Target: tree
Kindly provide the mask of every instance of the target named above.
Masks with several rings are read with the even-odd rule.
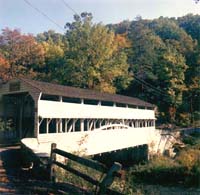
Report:
[[[66,41],[66,39],[64,35],[59,33],[57,33],[53,30],[50,30],[46,31],[42,33],[37,34],[36,39],[39,43],[46,42],[50,41],[57,45],[63,45]]]
[[[112,30],[117,34],[121,34],[128,33],[129,29],[130,29],[131,21],[127,20],[125,20],[117,24],[108,24],[107,27]]]
[[[195,45],[193,52],[186,56],[188,68],[185,75],[186,79],[185,82],[187,86],[188,90],[188,91],[185,92],[184,96],[184,104],[182,110],[185,112],[189,112],[191,117],[191,122],[193,122],[193,116],[196,112],[200,112],[200,98],[199,100],[200,94],[200,16],[198,15],[188,14],[188,15],[181,17],[178,18],[178,23],[180,27],[184,29],[187,33],[189,35],[192,37],[196,44]]]
[[[195,46],[195,42],[193,40],[183,29],[179,27],[176,21],[174,21],[173,17],[172,19],[160,17],[160,18],[153,21],[149,24],[149,26],[166,44],[170,45],[183,55],[187,55],[189,53],[193,52]]]
[[[62,66],[64,62],[64,50],[61,45],[58,45],[54,43],[50,40],[49,41],[43,42],[41,43],[44,49],[45,53],[45,66],[44,66],[42,71],[43,75],[41,75],[43,80],[52,81],[56,81],[58,82],[57,78],[59,78],[59,74],[58,76],[57,74]]]
[[[49,30],[49,31],[41,33],[36,36],[36,40],[43,46],[45,54],[44,59],[45,57],[45,62],[43,67],[39,76],[39,79],[47,81],[55,82],[59,82],[59,75],[56,74],[60,71],[58,71],[62,66],[64,62],[64,54],[68,47],[67,41],[65,35],[63,35],[52,30]]]
[[[153,20],[144,20],[140,19],[131,23],[128,32],[128,36],[132,44],[132,52],[129,53],[129,58],[130,68],[133,72],[134,79],[128,92],[129,95],[136,96],[156,104],[158,107],[160,112],[164,112],[168,119],[173,122],[175,119],[177,109],[182,105],[182,98],[183,92],[187,89],[185,83],[185,73],[187,69],[186,60],[186,56],[193,52],[194,46],[194,42],[186,32],[177,25],[174,19],[160,18]]]
[[[10,64],[9,63],[1,53],[0,54],[0,71],[1,69],[0,74],[0,80],[4,81],[4,82],[8,80],[10,77],[9,72]]]
[[[16,30],[11,30],[8,28],[6,28],[2,30],[2,34],[0,34],[0,51],[1,53],[9,64],[9,73],[11,77],[15,76],[24,75],[30,75],[34,76],[36,72],[38,72],[43,65],[44,63],[44,50],[42,46],[38,43],[36,41],[32,35],[27,35],[21,34],[20,30],[14,29]]]
[[[102,24],[101,23],[97,24],[92,24],[92,15],[88,13],[82,13],[80,18],[77,14],[74,17],[74,22],[66,24],[67,30],[66,35],[69,46],[69,49],[65,53],[65,64],[58,70],[60,77],[59,79],[62,83],[85,88],[90,88],[102,91],[114,93],[117,89],[120,90],[128,86],[130,80],[130,76],[128,72],[127,56],[123,50],[125,44],[126,46],[126,42],[122,36],[119,40],[119,36],[115,36],[114,32],[111,31]],[[122,40],[124,41],[122,44]]]
[[[182,97],[183,93],[186,89],[186,86],[184,82],[185,78],[185,74],[184,74],[187,68],[187,66],[185,62],[185,58],[179,53],[174,49],[169,46],[163,51],[161,52],[164,53],[160,56],[159,63],[156,65],[155,70],[158,77],[158,81],[160,82],[160,88],[164,91],[167,96],[165,97],[164,101],[161,102],[162,110],[165,110],[165,112],[168,112],[171,123],[175,121],[176,112],[178,107],[182,104]]]
[[[186,33],[192,37],[192,38],[198,40],[196,41],[200,42],[200,15],[186,14],[188,15],[182,16],[184,17],[179,17],[177,20],[179,26],[184,29]]]
[[[132,49],[133,51],[129,57],[129,63],[131,64],[131,68],[135,74],[135,76],[136,76],[142,79],[154,80],[155,76],[153,72],[153,67],[156,62],[157,64],[158,53],[164,46],[165,45],[160,37],[158,36],[150,29],[149,28],[147,24],[149,22],[140,20],[138,21],[133,21],[131,25],[131,28],[129,33],[129,37],[132,43]]]

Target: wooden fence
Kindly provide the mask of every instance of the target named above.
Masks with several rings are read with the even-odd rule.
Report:
[[[121,193],[114,191],[110,189],[109,188],[113,182],[114,178],[115,177],[119,177],[122,175],[118,172],[121,170],[121,164],[116,162],[115,162],[111,168],[108,168],[104,165],[96,161],[89,159],[84,158],[61,150],[57,148],[55,143],[54,142],[51,146],[50,165],[50,179],[52,182],[56,182],[56,178],[55,165],[64,169],[65,170],[70,172],[96,186],[98,186],[98,190],[97,194],[113,194],[120,195]],[[93,169],[105,174],[104,178],[100,181],[97,180],[92,177],[91,176],[84,173],[71,167],[56,160],[56,156],[57,154],[61,156],[76,162],[77,163]]]

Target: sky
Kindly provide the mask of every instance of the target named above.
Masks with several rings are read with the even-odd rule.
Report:
[[[51,29],[61,33],[65,33],[64,26],[67,22],[73,21],[73,15],[76,13],[80,14],[80,13],[85,11],[93,13],[93,22],[97,23],[102,22],[103,24],[118,23],[124,20],[134,20],[136,16],[140,15],[144,19],[152,19],[157,18],[161,16],[168,17],[179,17],[185,15],[189,13],[196,14],[200,14],[200,1],[197,5],[194,0],[0,0],[0,30],[7,27],[11,29],[15,28],[19,29],[24,33],[30,33],[35,35]]]

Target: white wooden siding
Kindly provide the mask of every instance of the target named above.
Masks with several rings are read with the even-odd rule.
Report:
[[[109,130],[98,130],[82,132],[65,133],[57,134],[40,134],[38,139],[34,139],[26,138],[22,140],[27,147],[31,148],[34,152],[39,153],[43,153],[50,154],[51,143],[57,143],[57,147],[65,151],[73,152],[77,152],[80,154],[89,155],[98,154],[106,152],[113,151],[126,148],[146,144],[148,144],[152,141],[148,138],[152,137],[150,135],[156,129],[153,127],[147,127],[145,128],[131,128],[127,129]]]
[[[155,119],[155,117],[154,110],[140,109],[130,108],[114,107],[106,106],[94,105],[78,104],[72,103],[58,102],[42,100],[38,100],[38,116],[42,117],[43,118],[93,118],[100,119],[98,118],[114,119]]]

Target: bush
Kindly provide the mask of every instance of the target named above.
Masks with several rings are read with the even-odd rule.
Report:
[[[200,151],[193,149],[191,149],[186,152],[181,152],[179,156],[175,159],[174,160],[167,157],[161,156],[154,157],[149,163],[143,165],[139,165],[132,168],[128,171],[127,176],[127,181],[131,181],[133,183],[128,186],[134,185],[134,183],[142,183],[168,185],[175,185],[194,186],[198,186],[199,184],[200,170],[200,159],[197,158],[200,157]]]
[[[173,160],[167,157],[161,156],[157,156],[150,160],[148,164],[135,166],[130,172],[131,176],[132,175],[134,182],[145,182],[155,184],[160,184],[173,183],[175,178],[176,181],[177,179],[177,175],[180,179],[181,178],[183,171],[179,165],[178,163],[177,163]],[[177,173],[181,173],[179,177]],[[176,178],[175,176],[176,174]]]
[[[187,170],[191,171],[194,167],[198,167],[199,166],[200,168],[200,150],[192,148],[188,148],[190,149],[182,150],[176,158],[177,162],[179,162],[181,166],[185,167]]]
[[[5,126],[3,121],[0,117],[0,131],[3,131],[5,127],[3,126]]]
[[[191,187],[200,187],[200,133],[196,132],[184,137],[183,141],[187,144],[185,148],[180,150],[179,154],[173,159],[163,156],[155,156],[148,162],[144,164],[134,166],[127,171],[127,175],[126,182],[128,187],[124,188],[130,190],[131,187],[133,192],[135,189],[135,184],[141,185],[142,183],[155,185],[159,184],[164,185],[171,185],[178,186],[176,185]]]
[[[187,113],[179,113],[178,117],[177,118],[177,123],[178,121],[177,125],[184,127],[187,127],[191,125],[191,114]]]
[[[2,118],[0,118],[0,131],[2,131],[9,130],[7,131],[12,130],[13,121],[10,119],[7,120],[5,124],[5,120],[4,122]]]
[[[190,145],[195,145],[195,138],[191,136],[188,136],[188,135],[184,137],[182,141],[183,141],[183,143]]]

